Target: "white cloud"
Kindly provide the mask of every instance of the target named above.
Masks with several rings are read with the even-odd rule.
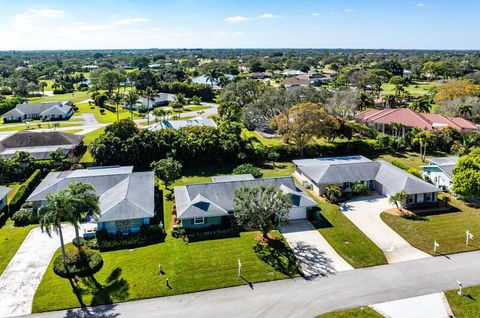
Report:
[[[140,23],[148,22],[150,20],[147,18],[125,18],[127,19],[122,19],[113,21],[112,24],[117,25],[129,25],[133,24]]]
[[[320,13],[316,12],[314,12],[313,11],[312,16],[320,16]]]
[[[244,16],[233,16],[225,19],[225,22],[230,23],[236,23],[245,22],[249,20],[249,18]]]
[[[227,35],[227,32],[221,31],[217,31],[212,34],[215,36],[223,36]]]
[[[421,2],[420,2],[416,4],[416,7],[426,7],[426,4]]]
[[[354,13],[357,12],[353,9],[345,9],[344,12],[347,13]]]
[[[265,13],[261,15],[258,17],[263,18],[270,19],[275,18],[279,18],[280,16],[269,13]]]

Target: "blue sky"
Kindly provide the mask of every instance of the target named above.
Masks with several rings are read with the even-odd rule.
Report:
[[[480,49],[478,14],[480,10],[480,0],[303,0],[159,0],[155,1],[97,0],[48,0],[14,1],[0,0],[0,50],[63,49],[158,48],[188,48],[192,47],[215,48],[291,48],[359,48]]]

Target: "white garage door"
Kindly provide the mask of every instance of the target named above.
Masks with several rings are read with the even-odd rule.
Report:
[[[387,187],[385,186],[383,186],[382,189],[381,193],[384,195],[386,195],[387,197],[391,197],[390,196],[395,194],[395,192]]]
[[[306,208],[298,207],[296,208],[292,208],[289,214],[288,219],[291,220],[302,219],[306,219]]]

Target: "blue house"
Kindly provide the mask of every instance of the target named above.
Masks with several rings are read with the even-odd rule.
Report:
[[[423,176],[424,179],[430,182],[436,186],[443,189],[451,191],[453,184],[453,170],[459,158],[454,156],[450,157],[439,157],[431,159],[427,159],[429,164],[421,167]]]

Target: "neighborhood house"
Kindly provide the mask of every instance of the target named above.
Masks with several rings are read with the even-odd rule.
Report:
[[[371,190],[386,196],[390,196],[401,191],[405,191],[408,196],[406,200],[403,204],[407,206],[412,206],[424,204],[430,204],[437,201],[437,193],[442,190],[423,180],[408,173],[384,161],[373,161],[363,156],[346,156],[344,157],[334,157],[310,159],[294,160],[295,168],[294,176],[304,183],[306,187],[310,188],[316,193],[320,195],[324,194],[327,186],[332,184],[338,186],[345,192],[350,192],[352,184],[361,182]]]
[[[153,171],[141,172],[133,172],[133,166],[124,166],[120,167],[96,167],[71,171],[57,172],[51,172],[46,177],[26,200],[34,203],[34,207],[38,208],[45,203],[46,197],[49,193],[54,193],[66,188],[70,184],[77,181],[90,184],[94,187],[99,198],[100,216],[97,220],[99,230],[105,229],[108,233],[113,234],[119,232],[123,234],[134,233],[139,232],[142,225],[149,225],[152,217],[154,217],[154,175]]]
[[[427,159],[429,165],[423,166],[421,168],[424,179],[430,182],[436,186],[447,190],[451,191],[453,183],[453,170],[459,158],[454,156],[450,157],[440,157],[431,159]]]
[[[38,120],[38,119],[47,121],[50,120],[62,120],[69,119],[72,115],[74,111],[73,104],[71,101],[64,101],[60,102],[50,102],[34,104],[19,104],[13,109],[7,112],[2,115],[4,122],[19,122],[27,120]]]
[[[210,119],[190,119],[188,120],[163,121],[159,122],[149,126],[145,127],[146,130],[155,131],[157,131],[163,129],[179,129],[184,127],[193,126],[204,126],[217,127],[217,126],[214,120]]]
[[[161,93],[149,100],[148,99],[144,97],[140,97],[139,102],[150,109],[163,106],[168,106],[170,102],[171,102],[175,101],[176,95],[174,94],[165,93]]]
[[[234,211],[233,202],[235,189],[244,186],[251,186],[263,184],[278,186],[283,192],[291,195],[293,206],[288,216],[288,220],[303,219],[307,218],[307,210],[317,206],[314,200],[296,186],[292,177],[275,178],[267,179],[256,179],[250,175],[235,175],[231,176],[225,176],[213,177],[213,183],[194,184],[182,186],[178,186],[174,188],[177,219],[181,221],[181,225],[185,228],[203,228],[215,225],[221,225],[223,220],[232,216]]]

